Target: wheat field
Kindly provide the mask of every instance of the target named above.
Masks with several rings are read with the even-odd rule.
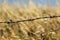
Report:
[[[60,28],[60,18],[59,17],[57,18],[49,18],[41,19],[33,21],[29,21],[17,23],[13,23],[9,24],[5,23],[0,23],[0,40],[60,40],[60,30],[54,31],[55,30],[59,28]],[[58,6],[54,8],[46,6],[47,7],[41,7],[39,4],[37,8],[32,2],[29,6],[28,8],[25,4],[24,7],[18,6],[17,7],[19,8],[16,8],[12,6],[7,4],[3,4],[1,8],[0,6],[0,22],[6,22],[11,20],[14,21],[14,22],[18,20],[18,21],[21,20],[29,19],[42,17],[49,16],[55,16],[53,15],[58,16],[60,15],[60,6]]]

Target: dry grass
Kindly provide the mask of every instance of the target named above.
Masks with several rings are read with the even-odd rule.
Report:
[[[7,24],[3,24],[5,23],[0,24],[0,40],[60,40],[60,31],[59,33],[60,30],[56,31],[51,30],[54,29],[55,30],[59,28],[60,28],[60,18],[51,18],[53,19],[49,18],[47,19],[42,19],[33,21],[25,22],[17,23]],[[4,4],[1,8],[0,6],[0,22],[10,21],[10,20],[14,21],[21,20],[34,18],[46,16],[50,16],[51,14],[51,16],[56,15],[60,15],[60,6],[55,8],[53,8],[45,7],[44,9],[41,7],[37,7],[34,5],[30,5],[28,9],[26,6],[26,4],[24,8],[20,7],[18,8],[20,9],[17,9],[7,4],[5,6]]]

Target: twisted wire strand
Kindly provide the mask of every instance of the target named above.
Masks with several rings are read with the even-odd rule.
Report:
[[[42,19],[49,18],[56,18],[60,17],[60,16],[47,16],[43,17],[35,18],[25,20],[21,20],[13,22],[11,19],[9,23],[9,21],[5,22],[0,22],[1,23],[8,23],[6,24],[18,23],[22,22],[31,21]],[[60,28],[57,29],[53,31],[57,31],[60,30]]]
[[[51,18],[56,18],[60,17],[60,16],[48,16],[44,17],[34,18],[25,20],[21,20],[13,22],[12,20],[4,22],[0,22],[1,23],[5,23],[9,24],[13,23],[17,23],[29,21],[32,21],[40,19]]]

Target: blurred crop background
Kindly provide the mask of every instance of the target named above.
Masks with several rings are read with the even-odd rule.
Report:
[[[28,21],[17,23],[9,23],[11,24],[7,23],[0,23],[0,40],[60,40],[60,18],[59,17],[57,18],[45,18],[33,21]],[[13,22],[21,20],[33,19],[36,18],[50,16],[60,16],[60,0],[0,0],[0,22],[5,22],[10,21],[8,22]]]

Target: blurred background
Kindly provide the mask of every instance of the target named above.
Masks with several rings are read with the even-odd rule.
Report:
[[[57,5],[55,4],[60,2],[60,0],[32,0],[33,1],[33,3],[37,5],[37,4],[48,5],[52,6],[56,6]],[[10,4],[15,4],[13,3],[20,4],[27,4],[28,6],[29,2],[30,1],[32,1],[30,0],[0,0],[0,4],[4,3],[5,2],[9,3]]]
[[[30,5],[29,4],[29,2],[32,1],[35,5],[39,4],[44,5],[55,6],[57,6],[55,5],[60,3],[60,0],[0,0],[0,4],[7,3],[12,5],[17,4],[25,5],[24,4]]]

